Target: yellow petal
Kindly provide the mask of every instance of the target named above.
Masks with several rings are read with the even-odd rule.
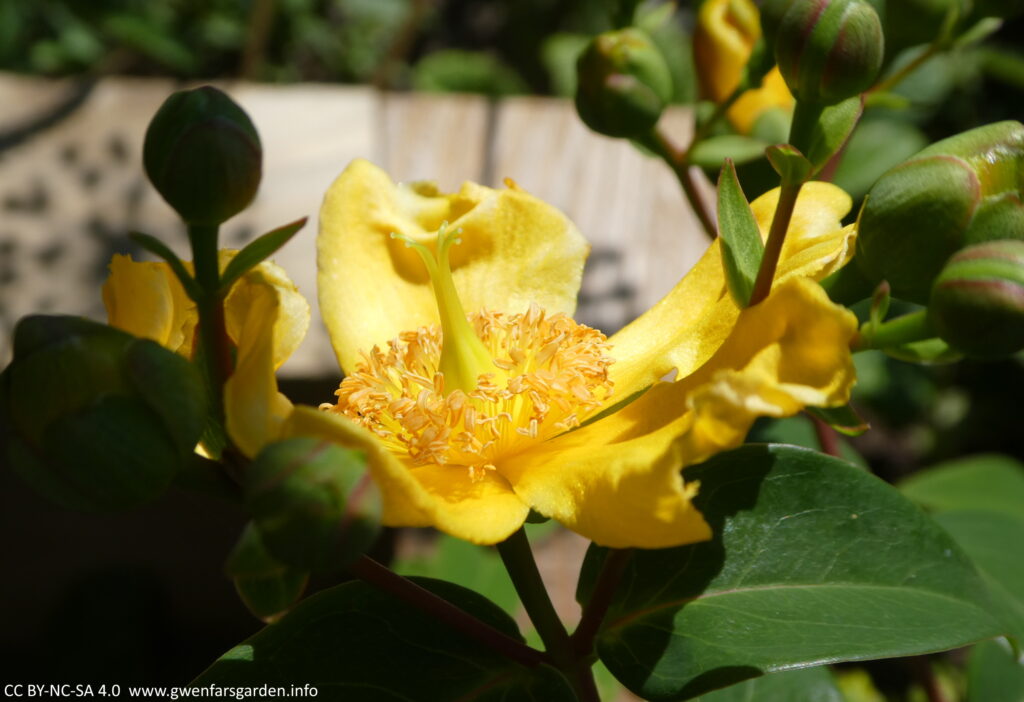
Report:
[[[696,68],[703,95],[717,103],[724,101],[736,88],[753,47],[760,35],[759,14],[755,5],[749,0],[706,0],[700,7],[693,39]]]
[[[186,295],[183,288],[166,263],[158,262],[134,262],[130,256],[115,254],[109,265],[110,274],[102,288],[102,296],[108,315],[108,324],[139,337],[150,339],[172,350],[191,355],[192,330],[195,324],[195,305]]]
[[[740,311],[726,291],[720,245],[716,240],[686,276],[656,305],[610,338],[612,356],[617,361],[609,368],[615,391],[612,401],[618,401],[662,378],[675,368],[679,378],[691,374],[711,357],[731,332]],[[840,220],[851,208],[851,200],[843,190],[828,183],[812,182],[804,186],[796,204],[777,272],[776,284],[793,276],[808,276],[818,281],[843,265],[853,253],[853,227],[842,228]],[[775,189],[754,200],[751,206],[762,234],[766,238],[779,196],[779,189]]]
[[[432,247],[436,240],[436,231],[445,220],[454,228],[462,228],[462,243],[452,248],[451,259],[454,283],[467,314],[484,307],[505,312],[525,312],[532,302],[551,312],[573,312],[588,246],[571,222],[561,212],[514,186],[499,191],[467,182],[457,194],[440,194],[431,184],[395,185],[383,171],[362,159],[351,163],[328,190],[321,211],[318,244],[318,284],[321,310],[342,369],[349,373],[359,360],[359,352],[384,344],[401,332],[438,323],[437,310],[427,273],[417,254],[389,234],[399,233]]]
[[[791,111],[795,101],[777,67],[773,67],[766,75],[760,87],[745,91],[727,111],[727,118],[739,134],[750,134],[757,120],[764,112],[776,108]]]
[[[245,455],[253,457],[267,444],[280,438],[283,424],[292,411],[292,404],[278,389],[274,373],[275,329],[282,305],[278,290],[270,283],[262,285],[252,285],[245,294],[248,305],[239,329],[237,361],[235,371],[225,384],[224,397],[227,429],[231,438]]]
[[[696,486],[684,485],[678,470],[740,445],[757,416],[787,416],[809,405],[824,406],[846,403],[855,375],[848,345],[856,329],[855,316],[830,302],[821,287],[805,279],[795,278],[779,286],[763,303],[741,312],[732,331],[708,363],[692,375],[675,382],[657,384],[636,401],[614,414],[501,462],[499,469],[520,496],[536,509],[601,544],[610,546],[667,547],[709,538],[708,527],[690,503]]]
[[[522,525],[530,508],[513,492],[505,479],[491,470],[472,478],[464,466],[426,466],[409,468],[383,447],[373,434],[341,416],[298,405],[283,427],[282,437],[299,436],[322,438],[346,447],[365,451],[372,477],[381,490],[384,508],[383,523],[389,526],[432,526],[459,538],[481,544],[493,544],[504,540]]]
[[[294,353],[306,334],[310,320],[310,306],[283,269],[272,262],[264,261],[243,276],[233,286],[225,301],[225,319],[228,336],[241,348],[241,339],[255,290],[268,285],[273,287],[278,301],[273,332],[274,343],[273,354],[273,369],[278,368]],[[222,269],[237,252],[233,251],[222,251]]]
[[[683,484],[680,472],[682,456],[677,440],[691,420],[678,414],[678,408],[658,407],[656,388],[635,403],[607,418],[539,445],[534,449],[503,460],[497,469],[509,479],[518,495],[540,513],[553,518],[600,545],[619,548],[631,547],[660,548],[692,543],[710,538],[710,529],[691,502],[697,486]],[[638,413],[632,408],[641,402],[646,411]]]

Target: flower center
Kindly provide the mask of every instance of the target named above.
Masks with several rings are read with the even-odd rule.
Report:
[[[494,468],[496,461],[577,426],[612,393],[607,369],[614,360],[606,355],[609,346],[603,333],[575,322],[564,314],[548,315],[535,305],[525,314],[506,314],[484,310],[464,321],[486,352],[491,370],[476,375],[469,391],[459,388],[446,393],[447,375],[443,369],[442,330],[435,326],[406,332],[388,343],[387,352],[374,346],[351,376],[345,378],[336,392],[337,405],[322,405],[322,409],[344,414],[380,437],[390,450],[417,465],[465,465],[475,478]]]

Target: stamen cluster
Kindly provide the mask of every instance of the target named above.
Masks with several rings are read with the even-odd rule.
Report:
[[[607,372],[613,360],[606,353],[609,347],[605,335],[562,314],[549,315],[534,305],[524,314],[506,314],[484,310],[468,318],[478,337],[491,354],[495,371],[479,375],[476,387],[468,392],[458,389],[445,393],[444,374],[439,371],[442,343],[441,329],[437,326],[405,332],[389,342],[387,352],[375,346],[335,393],[338,398],[336,405],[322,405],[323,409],[344,414],[380,437],[390,450],[416,466],[435,464],[465,466],[475,478],[494,468],[497,460],[577,426],[611,394],[612,385]]]

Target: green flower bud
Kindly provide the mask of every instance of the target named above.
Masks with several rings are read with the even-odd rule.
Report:
[[[249,522],[225,564],[225,573],[233,580],[237,593],[251,613],[268,623],[277,619],[299,600],[308,583],[309,573],[283,564],[271,556],[264,546],[261,535],[253,524]]]
[[[197,89],[177,92],[169,97],[155,115],[146,132],[143,157],[146,173],[155,188],[187,223],[200,225],[218,225],[244,209],[255,197],[261,178],[262,150],[258,134],[247,114],[228,96],[216,88],[206,86]]]
[[[673,88],[671,74],[663,57],[651,39],[639,29],[627,28],[595,36],[577,62],[578,80],[576,106],[582,120],[595,132],[614,137],[633,137],[645,133],[657,123],[663,110],[671,99]]]
[[[952,254],[965,246],[995,239],[1024,239],[1024,210],[1021,206],[1022,179],[1024,175],[1024,126],[1017,122],[1002,122],[972,130],[935,143],[905,162],[887,171],[872,187],[860,220],[856,260],[868,278],[874,281],[888,280],[895,296],[922,304],[927,304],[934,279]]]
[[[794,0],[765,0],[760,7],[760,20],[762,31],[762,35],[767,45],[772,48],[775,45],[777,34],[783,18]]]
[[[249,467],[244,487],[245,501],[267,549],[274,558],[288,565],[309,570],[331,570],[343,567],[357,558],[371,546],[380,531],[381,496],[366,470],[362,454],[324,441],[308,438],[294,438],[272,444],[264,449]]]
[[[14,358],[0,378],[0,420],[7,457],[16,471],[38,492],[64,506],[91,511],[117,510],[137,506],[162,494],[185,461],[191,457],[203,427],[206,410],[201,381],[193,367],[185,359],[151,341],[139,339],[107,326],[79,318],[60,316],[33,316],[23,319],[15,329]]]
[[[834,104],[863,92],[873,84],[881,66],[884,50],[884,42],[880,20],[873,7],[864,0],[793,0],[779,26],[775,42],[775,57],[785,82],[798,101],[826,105]]]
[[[1010,355],[1024,349],[1024,241],[1002,240],[967,247],[952,257],[936,279],[928,309],[929,319],[941,338],[966,355],[981,358],[996,358]]]

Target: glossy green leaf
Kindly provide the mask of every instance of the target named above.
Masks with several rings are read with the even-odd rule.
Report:
[[[739,183],[732,160],[727,160],[721,171],[718,183],[718,226],[723,260],[729,292],[740,307],[744,307],[748,304],[764,251],[764,246],[757,223]]]
[[[262,235],[245,246],[226,266],[222,275],[220,286],[222,294],[226,294],[237,279],[266,259],[288,242],[308,222],[306,217],[300,219]]]
[[[960,509],[998,512],[1024,519],[1024,465],[1010,457],[992,454],[973,456],[944,463],[911,476],[900,485],[901,491],[909,498],[931,510],[940,512]]]
[[[713,169],[720,169],[728,158],[735,163],[742,164],[762,158],[768,145],[760,140],[740,135],[721,135],[705,139],[694,145],[688,154],[688,158],[691,163],[702,168]]]
[[[807,180],[812,170],[812,165],[804,155],[796,148],[787,144],[780,144],[769,147],[765,153],[769,162],[781,178],[783,183],[797,183]]]
[[[837,687],[828,668],[823,666],[773,673],[697,697],[698,702],[844,702],[844,698]]]
[[[174,273],[181,283],[187,295],[194,301],[199,301],[202,296],[202,291],[199,285],[189,272],[185,269],[180,259],[162,241],[144,233],[133,232],[128,235],[132,240],[150,252],[167,262]]]
[[[952,648],[999,634],[1003,628],[992,615],[993,603],[985,583],[952,539],[917,507],[884,482],[855,466],[808,450],[778,445],[748,445],[684,470],[685,479],[701,481],[695,504],[713,529],[713,540],[692,546],[634,553],[596,646],[603,662],[629,689],[649,699],[686,699],[772,671],[829,662],[909,655]],[[594,547],[585,562],[578,599],[587,602],[602,553]]]
[[[825,109],[812,132],[807,155],[816,172],[825,166],[835,154],[839,152],[850,137],[863,111],[862,97],[857,95]]]
[[[317,687],[320,699],[336,700],[424,702],[521,700],[525,702],[556,702],[576,700],[566,680],[554,669],[542,666],[530,668],[511,662],[484,644],[461,633],[416,608],[357,580],[329,589],[305,600],[280,620],[229,651],[194,681],[193,685],[243,686],[309,684]],[[522,640],[513,620],[499,608],[476,593],[443,581],[421,579],[417,582],[508,636]]]
[[[971,651],[967,671],[967,702],[1021,702],[1024,698],[1024,664],[1016,659],[1013,653],[1004,641],[989,641],[977,645]]]
[[[437,578],[444,578],[483,595],[509,613],[514,613],[519,607],[519,600],[511,581],[496,551],[492,548],[480,546],[440,533],[431,549],[421,554],[396,562],[392,569],[403,575]]]
[[[794,416],[782,418],[762,418],[756,421],[748,436],[748,443],[776,443],[796,445],[820,451],[821,444],[814,427],[813,420],[804,413]],[[865,460],[844,436],[837,437],[841,458],[856,465],[867,467]]]

